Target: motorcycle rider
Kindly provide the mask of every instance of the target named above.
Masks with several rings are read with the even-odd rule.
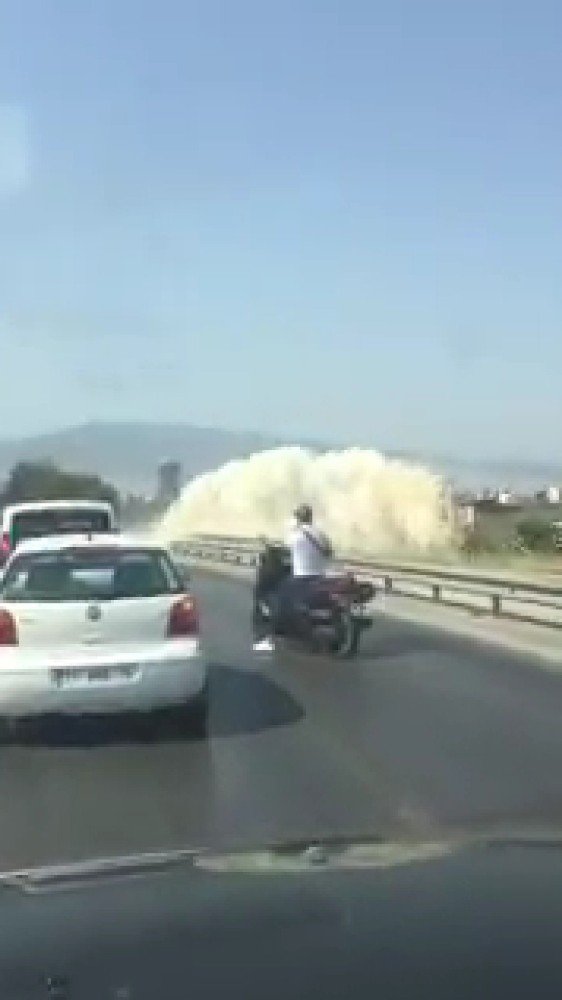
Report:
[[[274,636],[276,627],[290,616],[295,603],[303,599],[311,582],[326,574],[333,552],[331,542],[324,533],[318,530],[314,524],[312,507],[304,502],[294,511],[294,523],[286,542],[291,558],[291,574],[283,579],[279,586],[271,592],[267,584],[267,577],[258,577],[255,590],[254,619],[254,651],[259,652],[272,652],[274,648]],[[270,609],[270,616],[266,619],[260,610],[263,600],[267,603]]]

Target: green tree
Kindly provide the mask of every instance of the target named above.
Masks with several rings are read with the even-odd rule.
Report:
[[[113,486],[105,482],[99,476],[64,472],[51,462],[19,462],[12,469],[0,495],[0,507],[8,504],[44,500],[85,499],[105,501],[111,503],[118,511],[120,504],[119,493]]]
[[[519,537],[526,548],[531,551],[535,551],[546,552],[554,550],[554,529],[550,522],[539,517],[528,517],[519,523],[517,530]]]

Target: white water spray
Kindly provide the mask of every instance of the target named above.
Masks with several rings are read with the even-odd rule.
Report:
[[[283,536],[291,513],[299,502],[306,501],[312,504],[317,522],[331,537],[337,552],[369,554],[403,552],[423,553],[450,547],[454,536],[454,521],[441,479],[422,466],[387,458],[373,450],[353,449],[316,454],[298,447],[262,451],[244,460],[232,461],[217,470],[200,476],[187,484],[178,500],[166,514],[157,528],[158,537],[165,542],[178,541],[198,533],[279,538]]]

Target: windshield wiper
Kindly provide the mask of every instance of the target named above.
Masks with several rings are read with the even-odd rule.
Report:
[[[73,888],[109,879],[143,875],[182,865],[191,864],[198,852],[193,849],[149,853],[98,859],[10,872],[0,874],[0,886],[6,888],[14,888],[27,893],[36,893]]]
[[[386,869],[403,865],[441,860],[464,848],[505,850],[534,847],[561,850],[562,837],[546,833],[515,834],[477,834],[424,841],[340,836],[275,843],[261,847],[220,852],[192,848],[105,858],[0,873],[0,888],[13,889],[30,894],[78,888],[111,880],[142,876],[178,867],[188,867],[195,871],[221,873],[256,873],[269,874],[313,871],[324,868],[333,870]]]

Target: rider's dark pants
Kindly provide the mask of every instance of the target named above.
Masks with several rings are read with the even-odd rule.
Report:
[[[319,578],[315,576],[300,577],[288,576],[273,590],[262,590],[257,585],[254,594],[254,615],[253,619],[254,637],[256,641],[283,631],[290,626],[291,617],[296,605],[305,601],[310,585]],[[260,601],[264,601],[271,610],[271,617],[264,617],[259,607]]]

